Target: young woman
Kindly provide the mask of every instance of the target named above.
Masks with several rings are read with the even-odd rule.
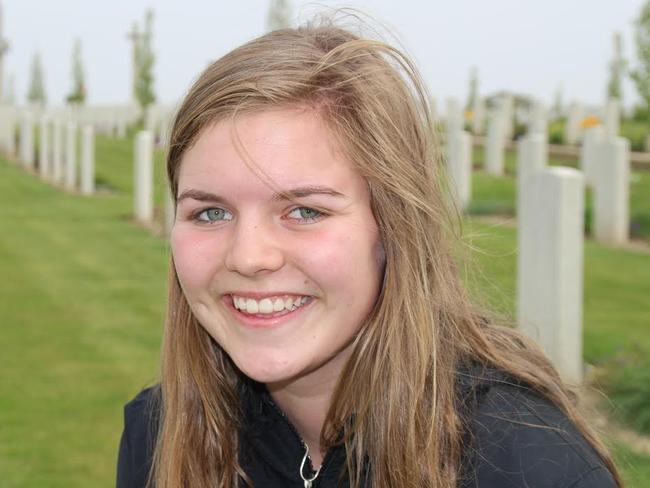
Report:
[[[326,24],[271,32],[232,51],[209,67],[190,89],[175,119],[168,158],[168,176],[177,209],[171,240],[172,254],[168,318],[165,328],[160,385],[144,391],[127,405],[118,465],[118,487],[306,487],[525,487],[603,488],[621,485],[609,454],[578,413],[573,398],[540,350],[512,329],[495,326],[471,305],[454,265],[454,224],[458,220],[448,202],[424,85],[409,59],[384,43],[360,38],[345,30]]]

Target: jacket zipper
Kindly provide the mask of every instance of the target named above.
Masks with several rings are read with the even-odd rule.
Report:
[[[305,442],[297,431],[295,427],[287,417],[285,413],[279,408],[271,398],[269,398],[269,402],[274,410],[280,415],[283,420],[288,426],[290,430],[293,434],[297,442],[300,444],[301,448],[306,449],[306,444]],[[311,485],[312,488],[316,488],[320,486],[320,482],[323,477],[323,475],[332,455],[332,450],[329,448],[325,455],[317,476],[313,481]],[[311,477],[315,472],[312,462],[311,457],[307,455],[308,466]],[[300,462],[296,468],[300,470]]]

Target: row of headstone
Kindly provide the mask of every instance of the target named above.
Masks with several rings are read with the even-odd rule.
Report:
[[[4,105],[0,105],[0,145],[5,154],[16,155],[16,127],[27,119],[31,119],[32,123],[38,123],[45,116],[52,120],[59,119],[65,123],[69,120],[74,121],[78,126],[92,125],[95,133],[124,138],[129,127],[135,124],[142,114],[140,109],[131,105],[91,106],[68,105],[61,107],[44,108],[40,106],[19,107]],[[159,145],[165,146],[168,142],[170,129],[176,106],[153,105],[146,111],[145,122],[145,129],[152,131],[155,137],[155,142]]]
[[[541,345],[566,380],[578,383],[582,380],[582,295],[585,183],[594,188],[594,234],[597,241],[617,244],[627,240],[629,187],[629,141],[612,136],[613,129],[600,126],[585,130],[580,164],[582,171],[565,167],[549,167],[545,109],[540,105],[532,108],[528,134],[518,142],[517,151],[518,282],[517,289],[517,316],[519,327]],[[446,153],[451,193],[460,207],[466,208],[471,198],[471,136],[464,130],[458,102],[450,99],[447,104]],[[497,175],[502,168],[505,134],[504,109],[491,111],[488,121],[486,148],[486,170]]]
[[[468,108],[468,113],[463,110],[458,99],[452,97],[446,98],[446,113],[443,118],[446,128],[459,126],[463,130],[467,121],[472,134],[479,135],[484,134],[488,120],[492,111],[497,110],[501,111],[506,119],[513,116],[513,109],[514,105],[512,97],[505,96],[497,102],[495,107],[488,110],[485,99],[478,97],[474,100],[472,106]],[[514,124],[511,119],[510,123],[505,124],[506,135],[512,135]],[[437,118],[435,111],[436,104],[433,98],[430,103],[434,117]]]
[[[504,141],[511,140],[514,134],[514,97],[509,94],[504,94],[492,101],[492,106],[487,110],[485,99],[476,97],[468,113],[464,113],[460,108],[460,103],[454,98],[447,98],[447,111],[444,119],[446,127],[460,125],[464,128],[467,117],[471,131],[475,136],[484,134],[489,138],[492,133],[491,143],[502,136]],[[578,145],[582,140],[586,116],[592,117],[603,127],[606,134],[612,137],[618,136],[620,129],[620,103],[612,98],[599,108],[588,108],[575,101],[568,106],[564,128],[564,140],[567,145]],[[548,134],[548,112],[545,105],[534,99],[523,113],[523,117],[528,121],[528,133],[532,132]],[[499,146],[492,144],[492,151],[488,151],[493,164],[487,165],[494,174],[500,174],[499,153],[495,148]],[[435,108],[435,100],[431,100],[431,106]],[[518,116],[522,114],[519,110]]]
[[[11,159],[16,159],[24,168],[32,171],[37,170],[42,178],[71,191],[78,190],[85,194],[91,194],[95,192],[94,163],[94,133],[100,133],[121,138],[126,136],[128,126],[134,123],[139,116],[139,110],[131,106],[67,106],[45,110],[40,106],[20,107],[0,105],[0,149]],[[155,140],[161,144],[167,144],[170,124],[174,113],[173,107],[151,106],[146,121],[156,133]],[[77,155],[79,132],[81,130],[81,154]]]
[[[471,197],[472,149],[472,136],[464,130],[464,118],[460,103],[455,98],[448,98],[447,102],[446,127],[445,131],[447,168],[452,193],[459,208],[466,209],[469,204]],[[505,171],[505,142],[508,137],[508,131],[512,131],[512,97],[505,97],[501,102],[487,112],[487,134],[485,148],[485,171],[489,174],[497,176],[503,175]]]
[[[608,125],[599,125],[585,129],[580,154],[580,165],[586,185],[594,190],[593,233],[596,240],[603,243],[618,245],[627,241],[629,230],[629,200],[630,168],[629,141],[617,136],[618,104],[612,101],[606,110],[611,116],[605,119]],[[472,147],[470,134],[464,131],[463,115],[460,103],[451,97],[447,102],[446,131],[446,159],[451,191],[459,208],[466,209],[471,201]],[[485,172],[498,176],[503,175],[506,132],[506,112],[501,106],[489,113],[485,151]],[[532,106],[527,135],[543,140],[546,148],[546,111],[541,103]],[[580,116],[580,108],[576,105],[573,109],[577,120]],[[520,154],[518,158],[518,165],[527,159]]]
[[[29,113],[35,121],[39,121],[43,115],[53,119],[73,120],[80,126],[91,124],[94,128],[94,132],[122,138],[126,136],[127,127],[135,123],[140,115],[140,111],[137,107],[129,106],[90,106],[68,105],[60,107],[45,108],[36,105],[23,107],[5,106],[0,107],[4,121],[0,130],[9,130],[9,126],[13,123],[14,125],[22,118],[22,114]],[[7,147],[6,143],[2,146]]]
[[[78,191],[88,196],[95,192],[95,161],[94,136],[96,132],[119,136],[126,135],[126,127],[119,119],[132,124],[135,115],[133,111],[102,107],[94,107],[43,111],[37,107],[28,109],[0,105],[0,150],[21,164],[26,170],[35,171],[45,180],[71,191]],[[153,220],[153,152],[155,143],[167,145],[169,130],[174,112],[171,108],[153,107],[148,112],[144,122],[153,130],[140,131],[135,140],[134,177],[134,217],[145,225]],[[165,228],[168,233],[174,218],[174,209],[169,196],[165,209]],[[81,139],[79,153],[79,136]]]
[[[70,120],[65,123],[59,118],[51,118],[45,115],[41,115],[38,125],[38,158],[36,152],[35,125],[32,114],[24,111],[20,116],[19,134],[19,151],[18,158],[20,163],[25,169],[33,171],[38,169],[38,173],[43,179],[72,191],[78,189],[84,194],[89,195],[95,192],[94,173],[95,160],[94,141],[94,130],[92,125],[87,124],[82,127],[80,164],[78,163],[77,150],[78,127],[76,122]],[[78,165],[80,170],[80,178],[78,178]],[[3,147],[6,152],[11,148]]]
[[[538,342],[553,361],[564,378],[578,384],[582,378],[582,318],[584,215],[585,185],[591,185],[594,191],[593,224],[595,240],[610,244],[623,244],[629,237],[629,140],[608,135],[604,127],[598,126],[585,131],[581,160],[582,171],[565,167],[548,167],[548,153],[546,139],[543,134],[531,132],[519,141],[517,149],[517,217],[518,239],[517,280],[517,321],[521,330]]]

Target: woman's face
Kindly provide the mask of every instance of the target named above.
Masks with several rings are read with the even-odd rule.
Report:
[[[338,374],[349,352],[349,346],[375,304],[382,280],[383,256],[376,222],[371,211],[369,190],[365,181],[339,152],[319,117],[313,111],[285,109],[262,112],[238,117],[234,125],[229,119],[208,127],[183,157],[179,174],[177,218],[172,232],[171,243],[175,266],[182,288],[196,318],[247,376],[264,383],[292,382],[299,379],[325,381]],[[257,166],[271,179],[273,188],[263,182],[254,170]],[[250,169],[244,161],[244,156],[254,163]]]

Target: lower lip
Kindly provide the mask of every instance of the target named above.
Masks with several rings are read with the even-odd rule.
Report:
[[[261,314],[254,315],[243,313],[234,306],[232,298],[230,297],[224,300],[231,313],[242,325],[253,328],[266,328],[277,327],[298,317],[315,302],[315,298],[311,297],[309,301],[298,308],[282,315],[273,315],[265,316]]]

